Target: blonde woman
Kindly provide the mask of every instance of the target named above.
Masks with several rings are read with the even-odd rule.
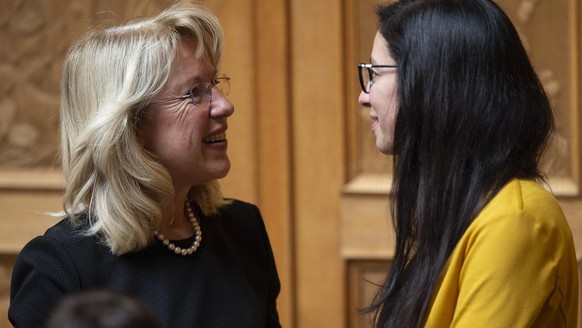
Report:
[[[205,8],[197,4],[177,3],[155,17],[143,18],[121,25],[90,31],[70,49],[64,64],[62,78],[61,122],[63,171],[67,182],[64,198],[66,218],[27,244],[18,257],[13,271],[9,320],[17,327],[40,327],[44,325],[55,305],[67,295],[89,289],[104,288],[118,290],[136,298],[150,308],[165,327],[279,327],[276,303],[280,285],[270,244],[259,210],[253,205],[223,198],[217,180],[228,174],[230,163],[227,154],[227,120],[234,112],[233,104],[228,100],[229,77],[218,71],[224,34],[217,18]]]

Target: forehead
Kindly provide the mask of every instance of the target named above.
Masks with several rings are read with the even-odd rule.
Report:
[[[387,42],[381,34],[380,32],[377,32],[375,36],[373,46],[371,60],[380,63],[386,63],[388,59],[392,63],[392,58],[389,51]]]
[[[196,41],[186,38],[181,40],[178,45],[175,64],[174,65],[174,73],[181,73],[179,72],[194,74],[192,73],[206,74],[210,74],[214,73],[215,69],[212,65],[210,60],[205,55],[197,56],[196,51]]]
[[[189,39],[183,39],[178,46],[175,60],[163,93],[167,94],[182,93],[197,83],[204,81],[210,81],[216,73],[216,71],[209,59],[204,56],[200,57],[196,57],[196,45],[194,41]]]

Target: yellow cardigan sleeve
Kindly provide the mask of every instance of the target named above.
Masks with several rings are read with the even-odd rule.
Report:
[[[425,327],[513,327],[575,327],[577,315],[577,296],[578,290],[577,265],[571,233],[561,210],[551,195],[533,182],[515,180],[506,186],[476,218],[457,245],[441,275],[441,280],[435,291]]]

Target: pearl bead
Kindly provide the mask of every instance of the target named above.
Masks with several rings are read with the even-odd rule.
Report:
[[[157,231],[154,231],[154,236],[165,246],[171,251],[176,254],[184,256],[193,254],[197,249],[199,247],[202,240],[202,234],[198,220],[194,215],[191,209],[188,201],[186,201],[185,206],[186,211],[190,221],[194,229],[195,233],[195,239],[192,246],[188,248],[184,248],[178,247],[165,238],[165,236]]]

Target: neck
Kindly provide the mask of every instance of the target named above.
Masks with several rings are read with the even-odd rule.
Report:
[[[167,212],[168,214],[164,215],[159,231],[166,236],[167,239],[174,240],[185,239],[190,237],[195,233],[187,215],[185,206],[190,206],[187,202],[185,197],[178,201],[175,201],[171,207]]]

